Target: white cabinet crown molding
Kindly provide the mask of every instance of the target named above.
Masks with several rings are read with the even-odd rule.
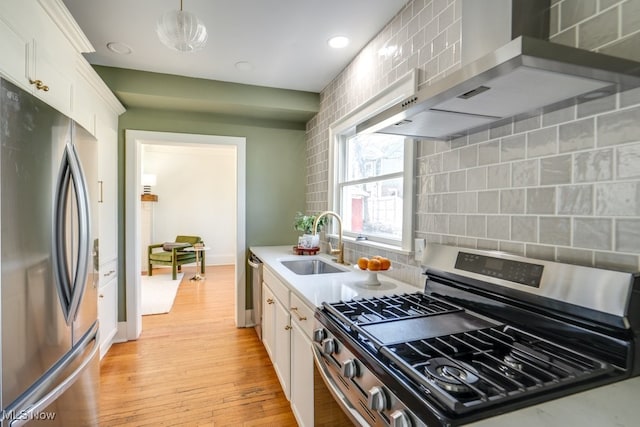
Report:
[[[75,49],[80,53],[88,53],[95,52],[95,49],[84,33],[61,0],[38,0],[39,4],[52,20],[59,28],[63,34]]]
[[[117,98],[87,61],[82,57],[80,56],[78,60],[76,69],[85,80],[96,92],[100,97],[109,107],[112,111],[118,115],[123,114],[126,110]]]

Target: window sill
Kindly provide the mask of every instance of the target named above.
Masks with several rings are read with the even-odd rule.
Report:
[[[413,255],[413,251],[406,250],[396,246],[374,241],[364,240],[357,240],[353,237],[349,236],[343,236],[343,242],[348,242],[351,244],[358,246],[374,248],[398,254],[400,255],[411,256]],[[333,234],[327,234],[326,236],[337,240],[339,235]]]

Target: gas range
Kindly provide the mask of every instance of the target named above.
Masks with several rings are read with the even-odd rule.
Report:
[[[638,345],[635,335],[640,329],[637,317],[639,280],[637,275],[530,259],[494,252],[430,245],[424,260],[426,279],[424,292],[323,304],[316,312],[317,328],[314,334],[316,363],[333,394],[355,424],[389,426],[460,425],[636,375],[640,367]],[[613,301],[603,301],[603,295],[609,295]]]

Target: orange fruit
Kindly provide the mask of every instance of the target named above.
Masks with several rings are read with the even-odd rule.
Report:
[[[391,262],[388,258],[384,258],[384,257],[380,259],[380,262],[381,270],[387,270],[389,269],[391,265]]]
[[[374,258],[372,259],[370,259],[368,263],[368,269],[371,271],[379,271],[381,268],[381,264],[379,260]]]
[[[368,268],[369,259],[365,257],[362,257],[358,259],[357,264],[360,269],[365,270]]]
[[[377,255],[372,257],[371,258],[371,259],[375,259],[380,260],[384,257]]]

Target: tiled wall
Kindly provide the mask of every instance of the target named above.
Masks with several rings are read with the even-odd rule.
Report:
[[[515,117],[509,124],[450,141],[419,141],[416,162],[415,237],[425,237],[429,241],[472,247],[498,249],[538,258],[629,270],[640,270],[640,89],[572,107],[533,116]],[[411,69],[418,68],[421,86],[460,67],[460,0],[416,0],[409,3],[321,94],[321,111],[307,126],[307,212],[317,212],[327,208],[329,126]],[[595,0],[561,0],[552,2],[551,41],[640,60],[640,0],[617,1]],[[387,252],[394,262],[394,276],[411,283],[421,285],[420,270],[411,256]],[[359,256],[386,251],[348,243],[346,259],[353,261]]]

